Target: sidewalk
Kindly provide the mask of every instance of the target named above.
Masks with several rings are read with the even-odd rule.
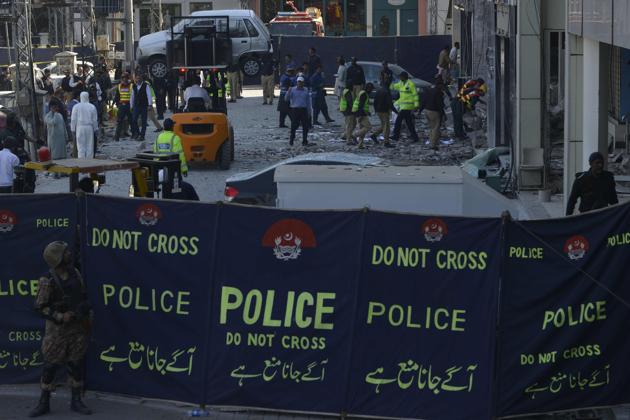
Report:
[[[69,388],[58,388],[51,398],[51,413],[40,418],[55,420],[114,420],[166,420],[189,419],[187,412],[197,407],[183,403],[157,401],[92,392],[87,392],[84,398],[85,404],[93,411],[93,415],[87,416],[72,412],[69,407],[70,395]],[[27,419],[28,412],[37,404],[39,396],[39,385],[8,385],[0,386],[0,420],[17,420]],[[298,420],[321,419],[325,417],[305,416],[286,414],[252,412],[244,410],[234,411],[207,408],[210,414],[206,419],[227,420],[268,420],[289,419]]]

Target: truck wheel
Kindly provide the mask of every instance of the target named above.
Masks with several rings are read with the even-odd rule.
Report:
[[[159,57],[152,58],[149,62],[148,66],[149,72],[153,78],[162,78],[167,76],[168,72],[168,68],[166,62],[166,58],[157,56]]]
[[[229,136],[231,147],[230,146],[231,152],[231,161],[234,161],[235,151],[234,132],[233,127],[230,126],[229,132]]]
[[[220,169],[224,170],[228,170],[230,168],[231,158],[231,149],[230,145],[231,143],[228,138],[220,147],[219,156],[219,165]]]
[[[255,56],[247,56],[242,58],[240,62],[241,69],[246,76],[253,77],[257,76],[261,70],[259,62]]]

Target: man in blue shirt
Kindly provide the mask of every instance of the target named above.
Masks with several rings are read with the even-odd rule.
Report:
[[[287,115],[291,118],[288,111],[290,111],[288,101],[285,96],[290,87],[295,86],[294,67],[286,68],[286,72],[281,76],[279,86],[280,84],[280,92],[277,110],[278,110],[280,114],[279,119],[279,127],[282,128],[287,127],[285,123]]]
[[[309,108],[309,91],[304,86],[305,78],[301,76],[297,78],[297,87],[290,87],[286,95],[286,99],[289,105],[291,113],[291,122],[290,145],[294,145],[295,136],[298,126],[302,125],[302,136],[303,138],[302,145],[306,146],[309,144],[307,140],[309,121],[308,106]]]

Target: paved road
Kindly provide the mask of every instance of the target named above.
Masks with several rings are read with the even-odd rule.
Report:
[[[70,394],[68,388],[59,388],[51,398],[51,413],[41,418],[53,420],[113,420],[166,420],[189,419],[187,412],[195,407],[179,403],[165,402],[115,396],[106,394],[87,392],[83,402],[95,412],[89,417],[70,411],[69,404]],[[0,386],[0,420],[8,420],[27,419],[27,413],[37,404],[39,393],[39,385],[24,385],[22,386]],[[320,417],[241,411],[230,411],[214,409],[209,409],[210,414],[207,418],[222,420],[308,420],[324,418]]]

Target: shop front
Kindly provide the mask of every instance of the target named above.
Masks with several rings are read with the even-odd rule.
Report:
[[[295,5],[300,10],[304,10],[309,7],[317,7],[321,11],[324,23],[326,36],[366,36],[366,5],[369,0],[296,0]],[[278,11],[291,11],[284,0],[261,0],[261,18],[264,22],[268,22],[275,17]]]

